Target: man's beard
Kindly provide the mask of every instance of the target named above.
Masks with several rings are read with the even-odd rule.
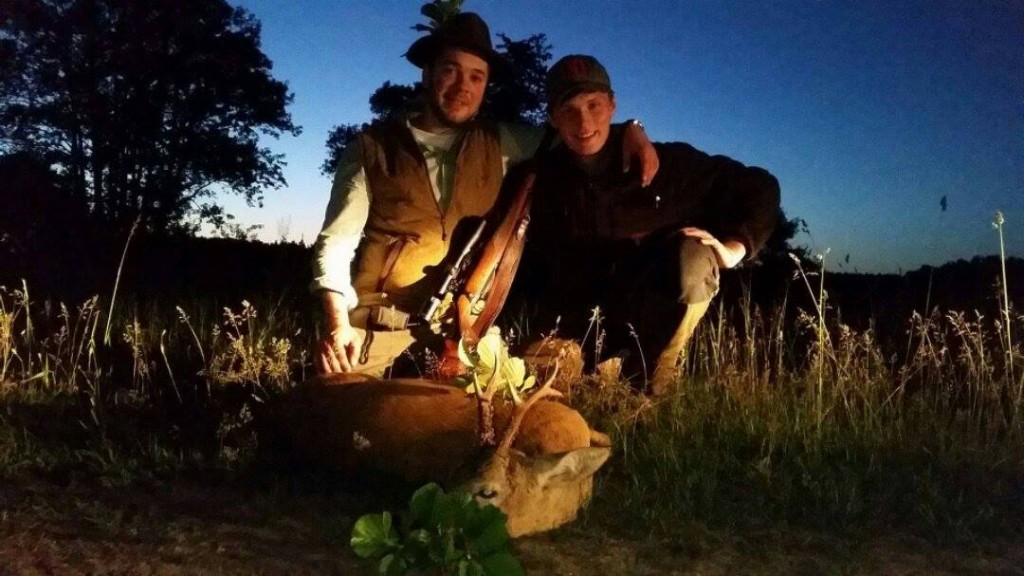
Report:
[[[464,120],[458,121],[451,119],[439,103],[437,103],[434,99],[430,99],[429,105],[434,116],[439,123],[446,128],[453,129],[460,129],[473,120],[477,116],[478,110],[470,115]]]

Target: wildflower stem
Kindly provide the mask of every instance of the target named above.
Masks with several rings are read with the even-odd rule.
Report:
[[[993,223],[998,233],[999,238],[1003,301],[1002,311],[1004,319],[1008,376],[1008,382],[1012,385],[1014,381],[1013,350],[1011,334],[1010,311],[1010,304],[1008,296],[1008,287],[1006,267],[1006,257],[1004,235],[1003,231],[1005,220],[1001,211],[997,211]],[[1016,401],[1016,407],[1019,408],[1024,384],[1024,379],[1018,385]]]
[[[136,217],[132,225],[127,238],[125,244],[117,271],[111,297],[110,305],[108,311],[104,335],[104,345],[108,347],[111,345],[111,326],[113,317],[113,313],[120,281],[129,245],[139,223],[141,218],[141,214]]]

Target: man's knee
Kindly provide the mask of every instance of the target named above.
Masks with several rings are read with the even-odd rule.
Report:
[[[680,302],[687,304],[700,303],[710,301],[718,292],[720,275],[718,263],[713,250],[695,238],[683,237],[680,243],[680,279],[681,289]]]

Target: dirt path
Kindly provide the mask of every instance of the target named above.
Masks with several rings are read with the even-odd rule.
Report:
[[[62,487],[45,482],[31,484],[0,485],[0,575],[129,574],[177,575],[182,574],[371,574],[375,572],[349,552],[347,542],[353,518],[379,504],[353,495],[291,495],[283,493],[181,483],[144,488]],[[939,550],[923,542],[898,537],[878,538],[865,542],[849,542],[810,534],[730,535],[727,542],[713,536],[696,542],[633,540],[611,536],[590,520],[547,534],[516,541],[515,550],[530,574],[581,575],[704,574],[1024,574],[1024,544],[990,545],[969,550]]]

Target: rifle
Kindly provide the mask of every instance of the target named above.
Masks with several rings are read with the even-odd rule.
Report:
[[[481,219],[474,231],[455,259],[448,264],[440,284],[435,292],[419,314],[420,321],[429,324],[433,322],[436,312],[456,283],[463,275],[469,261],[470,256],[473,252],[487,225],[487,219]]]
[[[455,303],[458,334],[453,338],[446,338],[436,371],[437,378],[448,379],[459,375],[465,370],[458,357],[459,337],[468,348],[472,349],[493,323],[504,304],[520,261],[529,221],[529,212],[536,171],[530,165],[507,176],[497,203],[485,221],[490,224],[491,230],[470,269],[466,281],[455,297]]]
[[[490,327],[506,301],[513,279],[519,265],[529,221],[529,213],[536,174],[536,162],[549,147],[556,132],[548,127],[533,158],[517,167],[506,175],[494,207],[481,222],[454,262],[448,268],[438,290],[425,307],[421,318],[429,322],[448,293],[454,294],[458,334],[445,338],[444,347],[435,374],[439,378],[447,379],[461,374],[464,369],[458,357],[459,339],[471,350]],[[464,269],[473,252],[479,252],[472,260],[472,265]],[[467,274],[466,281],[459,287],[459,278]],[[478,251],[477,246],[481,238],[487,238]]]
[[[461,339],[472,348],[493,323],[505,302],[520,261],[529,221],[529,213],[536,172],[529,166],[507,175],[505,188],[509,195],[507,204],[499,201],[494,208],[503,216],[487,239],[467,279],[463,290],[456,299],[457,316]]]

